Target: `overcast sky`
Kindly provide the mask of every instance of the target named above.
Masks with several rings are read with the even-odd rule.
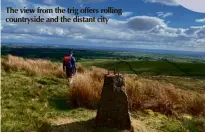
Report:
[[[181,6],[174,0],[2,0],[2,15],[1,22],[2,42],[25,43],[48,44],[57,45],[55,44],[74,45],[84,45],[88,47],[91,45],[127,48],[159,49],[170,50],[199,51],[205,52],[205,14],[191,11]],[[70,8],[74,7],[79,9],[87,7],[96,8],[103,8],[111,6],[117,8],[121,8],[124,13],[120,16],[116,14],[98,14],[98,16],[104,15],[110,18],[108,24],[102,23],[34,23],[30,24],[20,23],[6,23],[4,18],[11,17],[31,17],[35,15],[39,16],[39,14],[6,14],[6,7],[23,8],[34,8],[38,7],[45,8],[54,8],[58,6],[64,8]],[[41,14],[42,17],[55,17],[59,14]],[[70,16],[74,14],[61,14],[61,16]],[[95,16],[90,13],[85,16]]]

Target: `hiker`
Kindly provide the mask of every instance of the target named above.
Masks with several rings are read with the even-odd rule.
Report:
[[[63,64],[63,71],[67,73],[66,74],[68,79],[69,86],[71,87],[72,82],[72,78],[76,72],[76,67],[75,62],[76,64],[75,58],[73,56],[73,52],[71,51],[69,51],[68,55],[64,57]]]

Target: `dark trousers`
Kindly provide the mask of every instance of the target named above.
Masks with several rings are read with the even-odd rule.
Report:
[[[75,69],[73,68],[66,68],[66,74],[68,78],[70,78],[74,75],[75,71]]]

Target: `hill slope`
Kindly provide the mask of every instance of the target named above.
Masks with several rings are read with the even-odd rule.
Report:
[[[94,88],[98,89],[102,82],[100,78],[104,71],[106,70],[97,68],[92,68],[92,70],[85,70],[79,67],[78,69],[81,73],[75,77],[73,88],[68,88],[66,79],[61,71],[61,66],[58,64],[49,64],[52,62],[41,60],[24,60],[21,58],[11,56],[2,60],[2,76],[1,80],[2,86],[1,85],[2,99],[1,98],[2,106],[2,131],[110,131],[111,129],[102,128],[103,129],[94,129],[92,120],[96,114],[95,106],[88,106],[82,101],[87,101],[84,99],[89,97],[96,102],[95,98],[99,99],[97,91],[91,90]],[[137,95],[144,96],[139,98],[135,102],[143,101],[147,99],[153,101],[156,97],[163,98],[158,93],[159,91],[166,92],[165,94],[173,94],[169,97],[177,98],[179,95],[174,91],[184,94],[189,94],[190,99],[187,101],[194,102],[193,104],[189,103],[184,105],[189,105],[194,112],[189,112],[189,110],[176,110],[172,108],[170,109],[177,114],[170,114],[165,112],[171,108],[165,108],[165,111],[152,108],[154,104],[148,108],[136,108],[133,103],[133,108],[131,113],[132,121],[135,131],[205,131],[205,120],[203,112],[204,91],[200,92],[196,91],[190,85],[190,89],[186,90],[175,87],[175,85],[162,81],[156,81],[156,79],[145,79],[142,77],[128,77],[127,80],[128,95],[130,100],[135,99]],[[78,95],[78,97],[74,97],[80,100],[77,105],[80,108],[71,108],[73,95],[74,96],[73,89],[76,92],[84,91],[83,95]],[[82,80],[81,76],[89,78],[91,80],[87,83],[95,82],[95,86],[86,88],[86,86],[80,86],[79,82],[85,83],[85,80]],[[32,65],[40,63],[46,63],[43,65]],[[195,98],[195,94],[198,99],[191,101]],[[45,67],[48,62],[49,68]],[[155,113],[151,110],[160,111]],[[58,67],[53,70],[53,66]],[[38,71],[38,69],[42,69],[44,71]],[[185,113],[190,113],[190,115],[185,115]],[[173,102],[172,99],[166,99]],[[85,108],[89,108],[92,107],[92,110]],[[43,68],[47,68],[45,72]],[[95,76],[95,80],[91,79]],[[12,60],[12,65],[9,59]],[[186,95],[181,95],[186,98]],[[112,129],[115,131],[118,129]]]

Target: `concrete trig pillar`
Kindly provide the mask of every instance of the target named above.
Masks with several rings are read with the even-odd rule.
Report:
[[[131,124],[130,117],[128,111],[128,101],[127,96],[125,91],[125,87],[124,78],[122,75],[118,74],[109,74],[109,72],[107,76],[106,74],[104,80],[104,85],[102,90],[101,97],[97,113],[96,120],[97,125],[115,128],[122,129],[131,129]]]

